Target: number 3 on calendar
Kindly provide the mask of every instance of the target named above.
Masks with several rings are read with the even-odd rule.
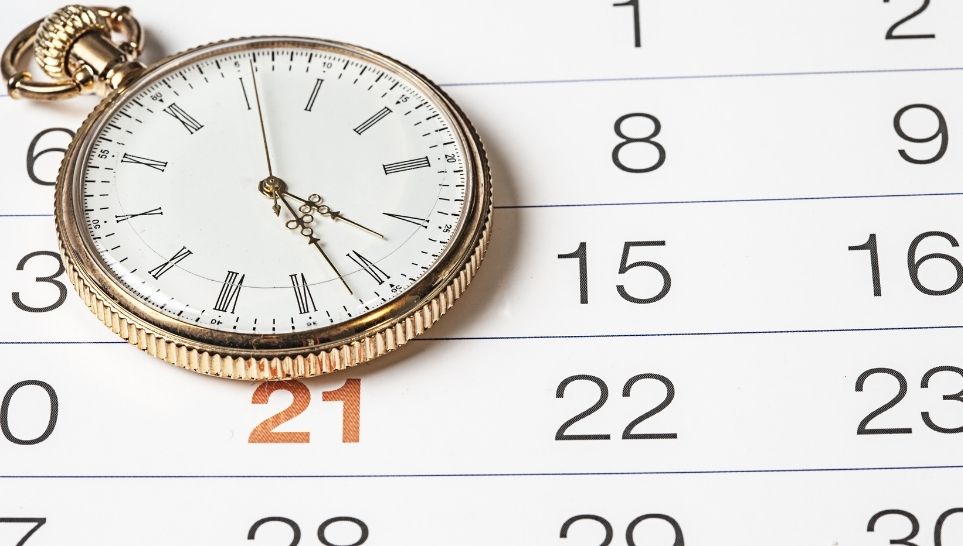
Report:
[[[258,385],[252,396],[251,404],[266,405],[274,392],[287,390],[292,396],[292,401],[286,408],[264,420],[250,432],[248,443],[310,443],[310,431],[277,431],[276,428],[293,419],[308,409],[311,401],[311,393],[307,386],[298,381],[291,380],[282,382],[266,382]],[[342,443],[358,443],[360,439],[361,379],[347,379],[341,387],[322,393],[322,402],[342,402]]]

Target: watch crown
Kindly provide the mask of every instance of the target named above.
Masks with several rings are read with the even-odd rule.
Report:
[[[68,5],[57,10],[45,18],[37,32],[34,50],[36,61],[46,74],[56,79],[66,79],[71,77],[72,71],[69,65],[69,53],[75,42],[85,34],[95,32],[108,39],[110,38],[110,28],[106,20],[94,9],[79,5]]]

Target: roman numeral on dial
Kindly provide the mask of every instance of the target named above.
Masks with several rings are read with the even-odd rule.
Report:
[[[303,273],[299,274],[293,274],[289,275],[290,279],[295,295],[298,306],[299,314],[306,314],[310,312],[316,312],[317,310],[315,303],[308,284]]]
[[[168,260],[149,271],[149,272],[155,279],[159,279],[162,275],[189,256],[194,253],[185,246],[182,246],[180,250]]]
[[[360,135],[369,129],[392,112],[391,108],[384,107],[352,130],[359,135]]]
[[[383,214],[390,217],[406,222],[416,225],[423,228],[427,228],[429,223],[428,219],[421,218],[410,216],[398,214],[384,212]]]
[[[143,165],[164,173],[164,171],[168,163],[164,161],[160,161],[144,157],[126,153],[124,153],[121,160],[121,163],[127,163]]]
[[[190,134],[194,134],[204,126],[175,103],[171,103],[170,105],[163,109],[163,111],[178,120],[188,130]]]
[[[311,112],[315,103],[318,94],[324,79],[318,78],[315,83],[307,102],[304,108],[304,111]]]
[[[388,275],[375,264],[356,251],[353,250],[346,255],[356,264],[360,267],[380,285],[391,276]]]
[[[247,110],[251,110],[251,107],[247,92],[244,83],[243,78],[239,77],[238,79],[240,83]]]
[[[422,157],[383,165],[385,175],[421,168],[429,167],[430,165],[428,157]]]
[[[131,214],[115,215],[115,219],[117,223],[118,223],[138,217],[143,216],[163,215],[162,207],[157,207],[143,212]]]
[[[245,275],[229,270],[223,283],[216,302],[214,306],[215,310],[222,312],[234,313],[239,295]]]

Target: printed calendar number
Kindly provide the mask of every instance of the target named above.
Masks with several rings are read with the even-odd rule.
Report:
[[[666,246],[666,241],[632,241],[624,243],[618,274],[623,275],[636,268],[651,268],[660,274],[662,278],[662,286],[655,295],[647,297],[640,297],[630,292],[623,283],[615,286],[617,292],[623,300],[637,304],[650,304],[659,301],[667,296],[671,287],[671,276],[668,270],[660,264],[652,261],[644,260],[629,261],[632,250],[637,247],[662,247]],[[562,260],[569,259],[577,259],[579,268],[579,298],[580,304],[588,304],[589,300],[588,283],[588,256],[587,243],[582,241],[573,253],[558,254],[557,258]]]
[[[46,257],[55,261],[56,265],[54,272],[48,275],[40,275],[35,278],[35,283],[53,285],[57,291],[56,297],[50,304],[43,304],[41,299],[40,305],[33,305],[26,303],[20,291],[11,292],[11,298],[14,305],[19,309],[26,312],[37,313],[49,312],[58,308],[66,301],[68,291],[66,286],[59,278],[66,272],[59,254],[51,251],[34,251],[21,258],[16,267],[16,271],[22,271],[27,268],[29,263],[36,258]]]
[[[923,165],[937,162],[944,156],[948,148],[949,143],[948,126],[944,115],[938,108],[928,104],[912,104],[899,109],[893,119],[894,128],[899,137],[911,143],[920,144],[925,144],[939,140],[939,147],[935,154],[928,158],[912,157],[906,149],[899,149],[898,153],[907,162]],[[937,122],[936,132],[928,136],[913,136],[907,133],[903,121],[906,114],[915,110],[924,110],[932,113]]]
[[[887,31],[885,37],[887,40],[898,39],[931,39],[935,38],[935,34],[897,34],[899,27],[924,13],[930,5],[930,0],[922,0],[922,2],[915,11],[904,17],[892,25]],[[890,0],[883,0],[884,3],[890,3]]]
[[[325,546],[360,546],[368,540],[369,530],[365,522],[357,518],[349,516],[338,516],[326,520],[320,524],[317,530],[318,541]],[[302,534],[300,527],[296,522],[289,518],[277,516],[263,518],[255,522],[248,531],[247,539],[253,541],[260,527],[269,523],[280,523],[289,527],[292,533],[292,539],[289,545],[296,546],[300,544]],[[351,527],[357,527],[357,539],[352,542],[335,542],[334,534],[340,537],[352,533]]]
[[[869,251],[871,276],[872,280],[874,297],[879,297],[882,295],[879,265],[879,257],[877,243],[877,234],[870,234],[866,242],[862,244],[849,246],[847,250],[854,251],[859,251],[864,250]]]
[[[311,403],[311,392],[301,381],[291,380],[282,382],[267,382],[259,384],[252,395],[251,404],[267,404],[272,394],[277,391],[282,390],[289,392],[292,396],[292,402],[288,407],[258,424],[249,435],[249,443],[310,443],[310,431],[276,431],[277,427],[293,419],[305,411]],[[336,390],[322,392],[322,402],[342,402],[342,443],[356,443],[360,441],[361,379],[346,379],[344,384]]]
[[[39,380],[24,380],[15,384],[8,389],[0,400],[0,431],[6,440],[17,445],[33,445],[38,444],[48,439],[56,427],[59,411],[59,400],[56,392],[50,384]],[[32,438],[23,438],[14,434],[11,424],[11,409],[14,405],[16,395],[28,387],[38,387],[45,393],[49,401],[46,427],[40,434]]]
[[[622,397],[631,398],[633,387],[638,383],[644,381],[653,381],[662,384],[665,390],[665,397],[652,408],[635,418],[626,425],[622,433],[622,440],[675,439],[679,438],[677,433],[664,433],[636,432],[637,427],[643,422],[657,415],[669,407],[675,397],[675,387],[671,380],[662,375],[654,373],[643,373],[632,377],[625,382],[622,391]],[[598,398],[591,406],[567,420],[558,429],[554,439],[560,441],[571,440],[611,440],[611,435],[607,433],[579,434],[568,433],[569,428],[600,410],[607,403],[609,396],[609,389],[605,381],[598,377],[585,374],[580,374],[565,378],[559,384],[556,390],[556,399],[565,398],[566,389],[572,384],[580,381],[594,384],[598,389],[599,393]]]
[[[643,543],[636,542],[637,529],[643,522],[650,522],[653,526],[660,521],[668,525],[674,535],[674,539],[670,546],[684,546],[685,543],[681,526],[673,517],[663,514],[645,514],[634,519],[627,525],[625,533],[625,541],[627,546],[638,546]],[[570,529],[578,522],[593,522],[602,528],[603,536],[602,541],[598,546],[609,546],[613,543],[614,533],[612,524],[606,519],[600,516],[592,514],[582,514],[571,517],[563,523],[560,532],[560,538],[567,539]]]
[[[889,376],[896,380],[898,387],[897,394],[884,404],[871,412],[861,420],[857,427],[857,435],[882,435],[911,434],[914,430],[910,427],[870,427],[871,422],[896,406],[901,403],[908,393],[908,382],[905,376],[897,370],[886,368],[873,368],[863,372],[856,380],[855,388],[856,392],[863,392],[869,379],[874,376]],[[920,388],[928,389],[933,378],[939,374],[954,374],[963,379],[963,369],[955,366],[937,366],[924,373],[920,382]],[[963,418],[959,418],[961,425],[956,427],[948,427],[937,423],[928,410],[920,413],[923,423],[930,429],[941,434],[952,434],[963,433]],[[952,402],[963,403],[963,388],[959,392],[941,395],[943,400]]]
[[[637,49],[641,47],[641,25],[640,0],[626,0],[623,2],[613,4],[613,7],[632,7],[632,12],[634,35],[634,45]]]
[[[889,540],[889,544],[907,546],[925,546],[925,543],[915,541],[920,531],[921,526],[917,517],[908,511],[897,509],[887,509],[876,513],[869,519],[866,532],[875,533],[878,522],[884,518],[892,519],[896,517],[902,518],[909,525],[910,529],[907,535],[901,538],[893,538]],[[963,514],[963,508],[951,508],[938,516],[934,528],[934,537],[933,546],[951,546],[949,542],[944,545],[944,529],[950,518],[959,514]],[[956,519],[963,519],[962,516]]]
[[[293,398],[291,403],[287,408],[263,421],[253,429],[249,436],[249,443],[308,443],[310,439],[310,432],[279,432],[274,429],[298,416],[306,410],[310,402],[311,396],[309,389],[302,383],[298,381],[288,381],[284,382],[270,382],[259,384],[252,396],[252,404],[267,404],[272,394],[280,389],[290,392]]]
[[[630,113],[619,117],[614,124],[614,132],[622,140],[613,148],[611,156],[614,165],[621,170],[629,173],[642,174],[658,170],[666,161],[666,148],[654,139],[661,133],[662,127],[660,120],[653,115],[646,113]],[[626,151],[628,146],[640,146],[638,145],[653,147],[657,154],[657,158],[651,165],[631,166],[624,162],[622,158],[623,151]],[[642,136],[630,136],[625,132],[624,123],[632,118],[640,118],[648,120],[652,125],[652,129],[649,133]]]
[[[55,139],[55,135],[59,133],[66,135],[67,139],[61,138],[67,142],[74,137],[75,133],[67,128],[46,128],[35,135],[28,146],[26,154],[26,170],[29,178],[33,183],[44,186],[54,186],[56,182],[56,176],[60,161],[66,151],[65,147],[53,145],[52,147],[42,148],[39,147]],[[42,162],[44,166],[42,176],[38,171],[38,162],[48,154],[58,154]]]
[[[907,253],[907,266],[910,280],[915,288],[923,294],[934,296],[943,296],[955,293],[963,284],[963,264],[954,256],[940,252],[935,252],[919,256],[919,246],[930,238],[942,239],[955,248],[959,246],[957,239],[949,233],[938,231],[929,231],[921,234],[914,238],[910,244]],[[920,277],[920,273],[923,265],[932,260],[948,263],[955,271],[955,278],[951,284],[944,288],[936,288],[925,286]],[[871,234],[865,243],[847,247],[851,251],[869,251],[870,266],[874,297],[882,296],[879,260],[879,253],[876,234]]]
[[[24,525],[31,525],[15,544],[14,546],[25,546],[30,538],[32,536],[46,523],[47,519],[45,518],[10,518],[0,517],[0,524],[9,524],[21,526]]]

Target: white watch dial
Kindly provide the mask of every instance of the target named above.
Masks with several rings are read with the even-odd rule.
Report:
[[[134,87],[95,130],[83,172],[82,197],[85,224],[95,251],[117,281],[144,303],[184,322],[230,332],[266,334],[309,330],[343,322],[372,311],[396,298],[434,266],[459,226],[466,194],[465,152],[445,110],[403,77],[354,55],[285,42],[208,56]]]

